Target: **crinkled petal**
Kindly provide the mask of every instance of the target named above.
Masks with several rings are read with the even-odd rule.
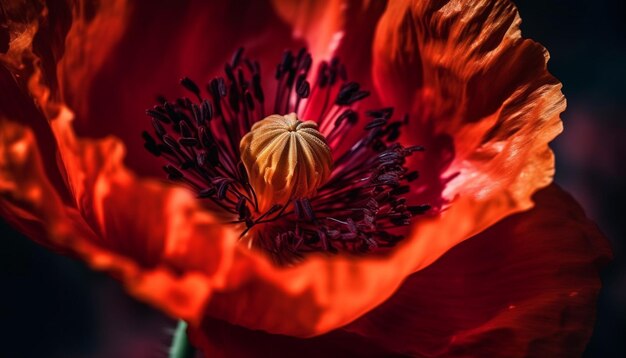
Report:
[[[523,39],[519,27],[521,21],[514,5],[510,1],[486,0],[472,2],[450,1],[405,1],[391,2],[378,25],[373,47],[374,59],[373,75],[378,91],[384,102],[411,115],[411,128],[406,136],[405,141],[418,141],[427,148],[426,157],[439,154],[437,147],[428,139],[446,135],[450,138],[452,159],[438,175],[447,182],[440,194],[448,200],[470,196],[477,202],[473,210],[481,211],[493,201],[509,201],[508,209],[511,213],[531,207],[530,196],[538,189],[546,186],[553,180],[554,158],[547,144],[562,130],[559,114],[566,108],[560,83],[548,73],[546,66],[548,55],[545,49],[531,40]],[[490,225],[502,216],[498,213],[484,223]]]
[[[514,357],[537,356],[580,356],[590,336],[595,316],[595,304],[600,286],[599,270],[610,256],[608,242],[573,199],[556,186],[550,186],[535,195],[536,206],[529,211],[509,217],[482,233],[449,251],[431,266],[410,276],[387,302],[342,329],[310,339],[300,339],[256,331],[210,319],[204,322],[202,330],[190,330],[191,338],[210,356],[314,356],[324,355],[351,356],[385,356],[400,355],[434,357],[467,356],[499,356]]]

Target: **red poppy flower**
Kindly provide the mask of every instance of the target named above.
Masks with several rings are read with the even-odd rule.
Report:
[[[0,80],[0,214],[33,239],[60,252],[79,257],[95,269],[107,271],[123,282],[131,294],[189,323],[190,340],[206,352],[230,355],[289,354],[460,356],[550,356],[582,353],[592,325],[599,266],[610,255],[604,238],[569,196],[551,184],[555,163],[548,143],[562,130],[559,115],[565,107],[560,83],[547,72],[545,48],[520,36],[518,11],[507,1],[284,2],[244,1],[233,3],[188,2],[156,8],[152,3],[116,1],[26,6],[16,2],[3,5]],[[139,135],[150,126],[142,114],[159,94],[157,106],[147,112],[153,119],[154,134]],[[153,176],[163,163],[171,184]],[[185,91],[174,83],[180,77]]]

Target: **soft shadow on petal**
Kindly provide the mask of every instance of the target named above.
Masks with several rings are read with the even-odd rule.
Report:
[[[276,356],[327,354],[377,356],[403,355],[416,356],[577,356],[581,354],[591,333],[595,315],[595,304],[600,285],[599,271],[610,256],[608,242],[571,197],[556,186],[551,186],[534,195],[536,206],[529,211],[509,217],[477,236],[458,245],[429,267],[410,276],[389,300],[346,327],[311,339],[300,339],[250,330],[212,319],[206,319],[201,330],[190,329],[191,338],[209,354],[219,356],[225,352],[235,352],[237,356],[271,355]]]

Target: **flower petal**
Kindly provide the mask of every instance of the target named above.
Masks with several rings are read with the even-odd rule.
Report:
[[[520,20],[515,6],[508,1],[484,0],[473,2],[450,0],[437,2],[401,1],[390,3],[377,28],[374,44],[374,80],[382,100],[411,115],[412,128],[406,138],[427,147],[426,156],[433,155],[431,138],[448,135],[451,139],[453,159],[442,173],[426,174],[426,179],[436,174],[448,181],[441,195],[449,200],[467,195],[477,200],[476,211],[493,200],[509,200],[509,211],[518,211],[531,207],[530,195],[552,181],[554,166],[553,155],[547,144],[561,131],[560,113],[566,108],[560,84],[546,69],[547,53],[544,48],[530,40],[522,39],[519,28]],[[497,221],[495,216],[485,224]]]
[[[33,133],[28,127],[3,119],[0,123],[3,135],[0,145],[0,208],[3,216],[34,239],[55,250],[80,257],[96,269],[107,271],[120,279],[132,294],[157,306],[176,317],[182,317],[193,322],[202,317],[205,304],[211,294],[212,287],[221,285],[222,271],[229,267],[229,259],[237,236],[194,205],[197,201],[184,190],[169,188],[160,183],[137,179],[120,166],[115,152],[121,145],[113,139],[98,141],[78,140],[75,147],[70,147],[60,139],[62,161],[74,164],[68,168],[68,176],[76,201],[71,205],[65,204],[46,177]],[[56,132],[60,130],[62,117],[54,122]],[[79,153],[80,157],[69,157]]]
[[[206,320],[201,330],[190,329],[191,338],[208,354],[220,356],[220,352],[228,352],[242,357],[260,355],[282,356],[327,354],[352,355],[469,356],[580,356],[590,336],[595,314],[595,303],[600,286],[599,271],[610,255],[607,241],[572,198],[556,186],[550,186],[535,195],[536,206],[529,211],[509,217],[472,239],[464,242],[448,252],[431,266],[412,275],[388,301],[344,328],[310,339],[300,339],[250,330],[211,319]]]
[[[12,39],[9,52],[1,57],[0,84],[5,94],[0,103],[0,213],[23,232],[44,245],[61,252],[80,257],[95,268],[110,272],[126,284],[130,292],[175,316],[195,321],[202,316],[213,285],[220,285],[221,271],[227,267],[236,236],[196,206],[196,200],[183,190],[170,188],[161,183],[135,178],[122,164],[124,149],[120,142],[112,138],[96,141],[76,138],[71,127],[72,113],[63,105],[55,101],[40,59],[35,52],[33,38],[40,36],[36,26],[11,23]],[[206,241],[206,236],[220,238]],[[192,221],[191,230],[185,225]]]
[[[93,11],[93,18],[86,18],[78,12],[67,37],[67,49],[60,65],[63,94],[67,104],[76,114],[76,131],[82,135],[99,136],[114,134],[126,143],[129,153],[128,162],[131,167],[144,173],[161,173],[159,165],[143,147],[140,133],[150,126],[144,110],[154,104],[158,94],[174,99],[187,94],[176,81],[187,76],[203,85],[222,70],[237,48],[243,46],[249,56],[260,60],[263,78],[271,78],[284,48],[297,47],[301,43],[292,39],[290,30],[274,13],[269,3],[265,1],[211,2],[190,0],[157,7],[150,1],[140,1],[128,6],[120,5],[119,9],[109,2],[99,2]],[[102,41],[116,45],[106,51],[97,46]],[[275,92],[266,88],[269,97]]]
[[[599,271],[611,255],[608,243],[595,224],[588,220],[579,205],[565,192],[553,185],[534,195],[536,206],[529,211],[509,217],[475,237],[457,246],[428,268],[413,274],[390,300],[346,328],[397,352],[428,356],[438,355],[455,356],[468,354],[483,356],[497,355],[508,356],[576,356],[581,354],[591,333],[595,314],[595,303],[600,286]]]

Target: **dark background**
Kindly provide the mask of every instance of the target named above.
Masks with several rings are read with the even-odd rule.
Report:
[[[587,357],[626,357],[626,275],[624,215],[626,211],[626,149],[626,5],[624,1],[593,1],[542,0],[517,2],[523,20],[522,29],[524,36],[542,43],[551,53],[550,70],[563,83],[569,109],[562,115],[566,130],[553,144],[557,157],[557,182],[575,196],[612,242],[615,259],[603,273],[604,286],[599,301],[597,323],[586,353]],[[0,357],[165,357],[167,348],[175,322],[157,311],[130,298],[119,284],[105,275],[91,271],[84,264],[52,253],[36,245],[0,220],[0,345]]]

